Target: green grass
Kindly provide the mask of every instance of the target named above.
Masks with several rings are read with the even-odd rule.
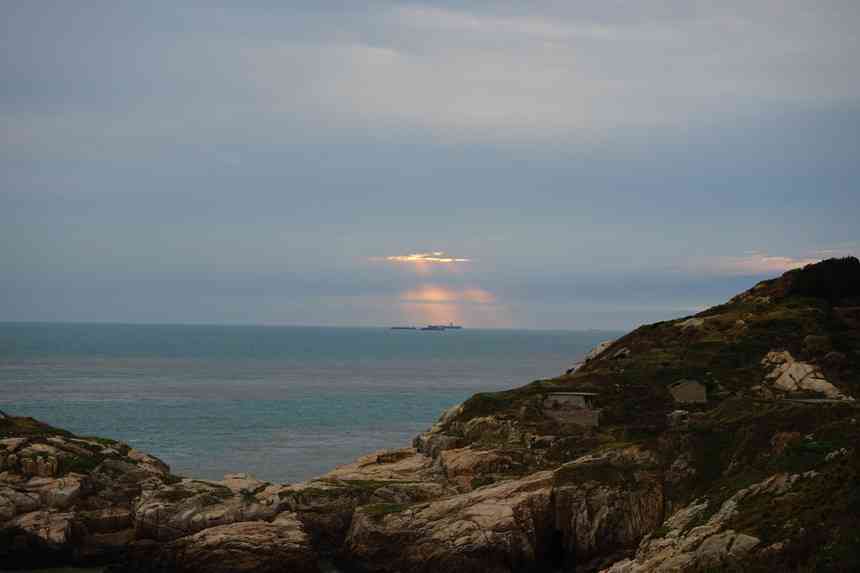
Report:
[[[788,446],[776,465],[779,469],[793,473],[801,473],[815,468],[824,463],[827,454],[832,451],[838,449],[829,442],[802,441],[796,444],[792,444]]]
[[[403,486],[416,485],[418,482],[406,480],[374,480],[352,479],[324,479],[319,481],[322,483],[330,484],[334,486],[341,487],[373,491],[382,487],[395,486]]]
[[[665,537],[671,530],[667,525],[661,525],[651,532],[652,538],[656,538]]]
[[[121,442],[108,438],[99,437],[93,436],[81,436],[80,439],[96,442],[104,446],[111,447],[115,447],[121,445]]]
[[[298,491],[290,491],[286,492],[282,491],[278,493],[279,499],[286,499],[291,497],[295,498],[303,496],[313,497],[334,498],[343,498],[343,490],[339,488],[329,488],[306,487]]]
[[[477,488],[495,483],[496,479],[492,476],[484,475],[474,477],[471,481],[470,484],[471,489],[477,489]]]
[[[179,488],[167,488],[158,491],[156,494],[156,499],[170,503],[177,503],[193,497],[198,494],[191,491]]]
[[[30,417],[12,417],[0,417],[0,438],[13,437],[50,437],[54,436],[69,437],[73,436],[71,433],[61,429],[55,428],[49,425],[38,421]]]
[[[635,483],[634,471],[640,468],[636,466],[620,466],[603,462],[593,462],[564,465],[557,469],[554,475],[554,484],[558,486],[575,485],[590,482],[599,482],[604,484],[623,485]]]
[[[90,457],[78,456],[68,456],[60,458],[60,472],[63,474],[71,473],[88,474],[94,470],[102,461],[100,457],[94,456]]]

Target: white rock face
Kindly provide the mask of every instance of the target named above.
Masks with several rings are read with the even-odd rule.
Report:
[[[597,357],[616,341],[614,340],[607,340],[600,343],[588,352],[580,361],[575,363],[568,369],[563,374],[572,374],[576,372],[580,369],[587,363]]]
[[[595,358],[613,344],[615,340],[608,340],[600,343],[590,351],[584,356],[583,361],[586,362]]]
[[[442,425],[446,424],[462,413],[463,409],[462,403],[452,406],[444,411],[439,418],[438,423]]]
[[[705,323],[705,319],[701,318],[693,317],[680,322],[675,325],[683,329],[690,328],[701,328]]]
[[[827,381],[820,369],[814,365],[798,361],[787,351],[771,351],[762,359],[762,364],[772,370],[765,376],[765,382],[770,384],[773,388],[789,392],[805,391],[818,393],[829,399],[846,400],[852,399]]]

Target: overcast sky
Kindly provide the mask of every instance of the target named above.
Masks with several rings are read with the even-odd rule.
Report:
[[[199,2],[29,1],[0,4],[0,320],[380,325],[453,320],[471,326],[542,328],[621,328],[695,312],[789,268],[828,256],[860,253],[860,69],[860,2],[849,1],[597,2]]]

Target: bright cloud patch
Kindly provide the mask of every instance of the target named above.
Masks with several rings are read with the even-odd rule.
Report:
[[[723,274],[753,275],[768,274],[777,274],[818,262],[820,258],[798,258],[783,256],[772,256],[758,252],[750,252],[742,257],[721,257],[704,264],[707,270]]]
[[[413,263],[436,263],[445,264],[470,262],[470,259],[450,256],[441,251],[433,251],[435,252],[415,253],[404,255],[397,255],[384,257],[386,261]]]

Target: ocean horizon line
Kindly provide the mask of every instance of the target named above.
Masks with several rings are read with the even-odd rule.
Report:
[[[394,327],[422,327],[424,323],[407,323],[368,325],[347,325],[307,324],[238,322],[234,323],[224,322],[163,322],[159,321],[149,322],[113,321],[76,321],[62,320],[58,321],[44,320],[0,320],[0,325],[38,325],[101,326],[129,326],[152,327],[213,327],[236,328],[296,328],[319,329],[323,328],[365,330],[390,329]],[[465,330],[476,331],[489,331],[508,332],[517,331],[540,332],[571,332],[594,333],[622,333],[630,330],[603,328],[546,328],[477,326],[461,325]]]

